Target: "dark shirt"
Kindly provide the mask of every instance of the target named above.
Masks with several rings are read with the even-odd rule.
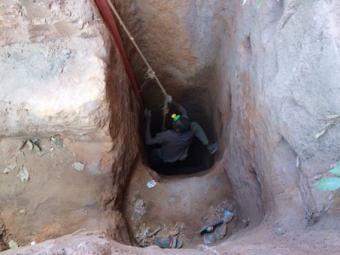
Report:
[[[160,150],[160,156],[164,162],[168,163],[172,163],[180,160],[184,160],[188,154],[188,150],[192,142],[193,136],[194,138],[194,133],[190,130],[186,132],[182,133],[177,132],[173,130],[167,130],[157,134],[153,139],[153,142],[161,145]]]

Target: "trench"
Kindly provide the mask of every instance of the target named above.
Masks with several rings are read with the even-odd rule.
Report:
[[[149,45],[145,38],[150,38],[148,28],[138,26],[141,31],[135,31],[133,27],[137,22],[138,18],[134,19],[129,16],[129,2],[112,1],[119,6],[123,16],[142,44],[168,90],[175,101],[187,109],[190,120],[199,123],[203,128],[210,142],[216,142],[219,148],[216,154],[210,155],[207,149],[199,140],[194,138],[185,161],[169,164],[162,164],[155,167],[150,162],[150,156],[155,146],[144,145],[144,150],[140,152],[145,158],[144,164],[140,164],[133,169],[124,194],[123,213],[126,219],[130,235],[131,244],[142,247],[153,245],[157,238],[175,237],[184,242],[183,248],[195,248],[199,245],[216,245],[245,228],[251,228],[259,224],[263,217],[260,184],[255,170],[236,173],[230,173],[229,163],[235,164],[232,159],[228,158],[228,136],[236,131],[230,129],[231,103],[230,93],[226,92],[219,102],[220,94],[231,90],[229,81],[219,76],[224,76],[217,70],[218,63],[212,63],[202,69],[198,70],[192,75],[184,73],[189,79],[185,81],[176,79],[176,72],[164,71],[158,66],[164,64],[169,56],[167,48],[155,47]],[[156,83],[145,79],[145,67],[129,44],[129,40],[125,38],[126,47],[130,50],[129,54],[138,78],[139,83],[143,85],[142,89],[144,108],[152,110],[151,131],[153,137],[162,130],[164,98]],[[231,211],[235,215],[229,223],[219,225],[211,234],[200,234],[200,230],[205,226],[222,219],[224,210]],[[161,181],[153,188],[148,188],[147,183],[151,180],[150,169],[160,175]],[[171,113],[178,113],[176,106],[171,106],[169,113],[166,118],[166,130],[171,128]],[[246,184],[247,191],[240,196],[235,196],[235,191],[239,194],[241,184]],[[144,128],[140,135],[140,140],[145,141]],[[168,46],[173,41],[167,42],[162,41]],[[156,55],[158,59],[151,59]],[[183,68],[190,69],[190,65]],[[179,53],[178,58],[183,58]]]
[[[229,237],[234,233],[246,226],[246,219],[242,218],[239,207],[233,196],[231,184],[223,164],[223,156],[224,152],[222,146],[214,155],[210,154],[206,147],[198,139],[194,138],[190,146],[187,159],[179,162],[154,166],[148,160],[155,146],[144,145],[145,164],[134,169],[125,194],[124,205],[124,214],[128,221],[132,243],[138,246],[145,247],[153,244],[157,238],[165,238],[175,232],[175,237],[181,240],[184,244],[183,248],[192,248],[202,244],[216,244]],[[205,131],[210,142],[220,144],[212,114],[213,110],[211,96],[214,92],[204,88],[197,88],[189,89],[177,88],[178,97],[173,99],[187,109],[190,120],[199,123]],[[144,90],[144,101],[145,107],[152,110],[151,127],[151,132],[154,137],[161,130],[163,121],[162,108],[162,97],[156,84],[149,84]],[[201,228],[221,219],[223,210],[227,210],[236,214],[230,223],[220,225],[212,234],[199,234]],[[146,187],[147,182],[152,178],[146,170],[146,167],[160,174],[161,182],[151,189]],[[170,115],[177,112],[176,106],[171,106],[166,119],[166,130],[172,129]],[[144,231],[148,233],[156,231],[157,233],[151,236],[142,236]],[[141,140],[145,139],[142,131]]]
[[[127,185],[124,201],[123,213],[127,220],[131,240],[134,245],[142,247],[153,245],[158,238],[165,238],[171,236],[175,233],[175,237],[182,241],[184,248],[194,248],[200,245],[216,245],[243,229],[256,226],[264,215],[258,214],[253,210],[254,215],[249,216],[248,212],[243,212],[234,195],[234,189],[228,175],[229,168],[225,157],[226,153],[218,135],[218,127],[229,124],[222,119],[214,120],[214,105],[211,97],[220,89],[216,84],[210,90],[205,88],[176,88],[177,93],[182,96],[173,98],[187,109],[190,119],[201,124],[211,142],[217,142],[219,149],[216,154],[211,155],[198,139],[194,139],[190,147],[187,159],[178,163],[160,165],[155,168],[148,160],[154,147],[145,145],[142,153],[146,159],[144,165],[139,165],[134,169]],[[144,99],[145,107],[152,110],[151,132],[154,137],[159,131],[160,133],[163,119],[162,112],[162,97],[156,84],[150,84],[144,90]],[[210,234],[199,234],[202,228],[221,219],[224,209],[232,212],[234,216],[230,223],[220,225]],[[147,188],[147,182],[153,179],[146,168],[157,172],[162,180],[153,188]],[[244,180],[238,180],[238,182],[248,182],[256,188],[259,184],[254,170],[253,174],[244,176]],[[167,117],[166,129],[171,129],[171,119]],[[170,107],[170,113],[176,112],[176,107]],[[144,131],[139,138],[144,141]],[[259,203],[253,200],[248,206],[253,207],[252,202]],[[260,191],[254,195],[261,195]]]
[[[228,171],[230,170],[228,165],[231,159],[227,160],[228,154],[225,138],[230,130],[229,120],[232,112],[227,112],[221,117],[221,104],[230,107],[231,101],[229,93],[222,97],[222,103],[216,100],[224,90],[230,90],[228,81],[223,79],[217,69],[218,64],[214,63],[209,66],[197,71],[187,82],[176,80],[176,73],[159,71],[159,75],[164,81],[166,87],[175,101],[187,109],[190,120],[199,123],[205,131],[210,142],[217,142],[219,150],[212,156],[199,140],[194,138],[189,150],[186,160],[170,164],[163,164],[156,167],[150,164],[150,155],[155,147],[144,145],[144,150],[140,152],[144,157],[144,164],[140,164],[133,169],[124,194],[123,213],[126,218],[132,244],[141,247],[152,246],[157,238],[175,237],[184,242],[183,248],[194,248],[200,245],[216,245],[244,229],[253,227],[260,223],[263,217],[260,185],[254,169],[251,174],[241,172],[231,176],[231,180]],[[151,132],[154,137],[162,128],[164,98],[156,83],[145,79],[145,66],[138,61],[138,56],[134,55],[132,50],[130,56],[142,88],[144,107],[152,111],[151,124]],[[221,224],[211,233],[200,234],[200,230],[205,226],[222,219],[224,210],[231,211],[234,215],[232,220],[226,224]],[[153,60],[155,65],[166,61],[167,53],[156,47],[149,46],[147,41],[144,47],[149,50],[151,56],[159,56],[158,60]],[[162,180],[154,188],[148,188],[147,183],[153,179],[150,170],[157,172]],[[171,105],[166,120],[166,129],[172,129],[171,113],[178,113],[176,106]],[[241,196],[235,197],[234,191],[239,189],[243,182],[250,193],[246,192]],[[141,141],[145,141],[144,128],[140,136]],[[117,1],[118,6],[125,4]],[[128,12],[124,16],[128,20]],[[125,37],[127,46],[128,41]]]

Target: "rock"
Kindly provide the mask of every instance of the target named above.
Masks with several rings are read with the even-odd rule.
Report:
[[[85,169],[85,165],[83,163],[79,162],[76,162],[72,164],[72,166],[75,170],[79,171],[83,171]]]
[[[285,234],[286,234],[287,231],[283,228],[281,227],[274,227],[274,233],[279,236],[281,236]]]
[[[20,177],[21,182],[28,182],[29,180],[29,173],[26,167],[24,165],[20,170],[18,174],[19,179]]]
[[[149,189],[150,189],[154,188],[157,184],[157,182],[153,179],[151,180],[149,180],[146,185]]]
[[[34,147],[34,143],[30,140],[27,140],[26,143],[26,145],[30,151],[33,151]]]
[[[61,4],[56,1],[38,2],[33,1],[26,2],[5,0],[2,7],[1,17],[7,22],[0,24],[0,72],[1,82],[0,105],[0,136],[28,136],[37,134],[41,136],[64,132],[78,136],[92,132],[108,120],[107,102],[105,96],[106,77],[107,65],[110,61],[110,40],[103,22],[93,22],[97,15],[93,5],[86,1]],[[78,27],[74,20],[78,20],[87,25],[82,28]],[[39,14],[38,20],[36,14],[33,10],[38,10]]]
[[[57,135],[59,134],[52,136],[51,135],[50,140],[51,142],[58,147],[61,148],[63,147],[63,140],[61,136],[62,135]]]
[[[10,240],[8,243],[9,248],[12,249],[17,249],[19,247],[17,243],[13,240]]]
[[[208,233],[203,235],[203,240],[204,244],[210,246],[208,245],[213,245],[217,240],[216,235],[215,237],[215,233]]]
[[[19,150],[21,150],[27,147],[29,151],[40,152],[42,151],[42,149],[40,144],[40,140],[37,138],[30,138],[32,139],[28,139],[24,141],[23,142]]]
[[[20,209],[19,212],[19,214],[25,215],[26,213],[26,209],[22,208],[24,209]]]
[[[146,207],[145,203],[143,199],[137,199],[134,205],[134,211],[133,216],[134,220],[139,220],[143,217],[146,212]]]
[[[8,174],[11,170],[11,168],[10,170],[7,166],[3,171],[4,174]]]

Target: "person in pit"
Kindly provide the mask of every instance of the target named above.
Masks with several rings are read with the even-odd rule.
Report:
[[[215,154],[218,149],[217,143],[210,143],[206,134],[202,127],[197,122],[191,121],[185,108],[176,102],[173,102],[171,97],[168,97],[168,102],[174,105],[178,110],[180,114],[172,113],[171,116],[172,128],[158,133],[152,138],[150,127],[151,123],[151,110],[145,110],[146,124],[145,141],[146,145],[158,145],[158,147],[152,150],[150,156],[150,164],[152,168],[156,168],[163,164],[170,163],[174,163],[185,160],[188,156],[188,151],[192,143],[194,136],[206,147],[210,154]]]

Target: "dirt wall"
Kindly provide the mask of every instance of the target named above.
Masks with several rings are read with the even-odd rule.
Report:
[[[234,195],[241,209],[242,215],[257,227],[236,234],[222,244],[215,247],[200,247],[204,254],[317,254],[338,251],[338,198],[336,193],[316,191],[312,183],[326,175],[330,166],[339,160],[339,100],[338,71],[339,24],[340,6],[336,1],[299,1],[295,0],[279,1],[242,1],[184,1],[169,1],[145,0],[139,1],[114,1],[134,35],[169,91],[179,100],[187,90],[203,89],[209,96],[200,101],[210,105],[206,109],[212,117],[222,152],[220,156],[231,182]],[[134,140],[130,136],[135,130],[133,114],[127,116],[122,113],[128,112],[127,102],[131,98],[127,92],[113,100],[111,106],[114,113],[124,117],[123,122],[115,121],[114,135],[119,141],[113,152],[120,160],[115,161],[117,169],[114,181],[116,191],[123,187],[130,160],[135,153],[136,147],[126,147],[121,144],[132,145]],[[76,244],[61,241],[61,247],[73,247],[80,244],[76,249],[91,249],[106,237],[83,239],[76,236],[67,238]],[[97,253],[108,254],[122,253],[135,254],[141,251],[108,241],[106,249]],[[130,55],[141,81],[145,71],[135,52],[130,48]],[[47,249],[52,243],[44,243],[34,248],[25,248],[28,255],[34,249]],[[198,251],[185,250],[171,253],[197,254]],[[65,253],[74,253],[74,247]],[[151,96],[146,99],[153,103]],[[115,87],[122,90],[126,87]]]
[[[237,1],[226,4],[228,10],[227,27],[232,28],[227,31],[222,52],[221,62],[224,66],[222,72],[226,72],[225,81],[230,84],[232,117],[230,122],[228,151],[230,167],[229,174],[235,186],[235,194],[240,197],[240,204],[249,212],[255,209],[257,205],[247,206],[248,201],[243,197],[251,197],[254,191],[240,181],[244,176],[255,175],[262,193],[262,200],[266,216],[274,220],[274,226],[279,225],[292,230],[312,225],[321,218],[333,217],[332,211],[337,208],[336,195],[315,189],[314,182],[326,173],[330,166],[338,160],[339,154],[337,115],[339,111],[339,97],[338,74],[334,71],[338,66],[338,39],[339,5],[333,1],[263,1],[259,7],[249,0],[243,7]]]
[[[112,44],[108,33],[94,4],[89,1],[0,1],[0,144],[1,148],[0,165],[0,212],[2,235],[7,243],[12,239],[21,245],[37,242],[71,233],[82,228],[95,230],[116,229],[123,233],[119,224],[123,224],[121,214],[112,211],[118,208],[120,203],[118,194],[122,192],[128,173],[138,154],[138,110],[121,62]]]

